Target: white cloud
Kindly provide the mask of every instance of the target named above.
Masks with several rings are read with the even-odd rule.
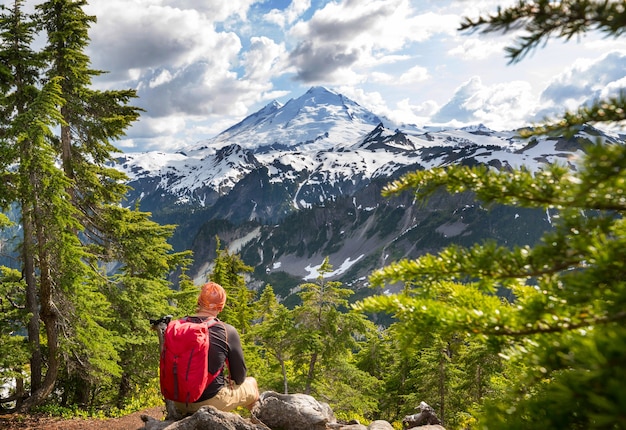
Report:
[[[626,77],[626,51],[613,51],[594,59],[579,59],[570,67],[554,78],[542,94],[542,98],[552,100],[556,103],[572,100],[579,103],[598,97],[607,86]]]
[[[400,100],[395,104],[395,108],[388,109],[385,114],[386,117],[397,124],[413,124],[419,126],[429,125],[430,121],[430,117],[437,112],[439,106],[435,101],[429,100],[413,105],[408,98]]]
[[[149,85],[150,89],[167,83],[171,81],[173,78],[171,74],[168,70],[162,70],[154,78],[150,80]]]
[[[430,78],[430,76],[426,68],[419,66],[414,66],[407,71],[401,74],[398,80],[397,84],[401,85],[405,85],[424,81]]]
[[[118,143],[125,148],[173,148],[203,140],[227,128],[275,98],[299,97],[312,84],[328,85],[373,111],[394,121],[426,125],[434,122],[463,124],[482,122],[495,129],[524,125],[548,115],[554,115],[599,96],[614,95],[626,86],[626,40],[608,39],[589,33],[579,42],[562,43],[552,40],[512,68],[502,49],[513,44],[515,35],[461,33],[457,31],[464,15],[475,18],[496,12],[496,7],[515,4],[518,0],[299,0],[272,2],[265,0],[92,0],[85,10],[99,19],[90,31],[91,43],[87,52],[94,68],[111,72],[94,80],[98,88],[117,89],[136,88],[140,97],[132,103],[145,109],[140,121],[128,131],[128,139]],[[27,11],[40,0],[26,0]],[[0,0],[0,4],[11,5],[12,0]],[[271,9],[280,3],[284,10]]]
[[[136,151],[136,147],[140,147],[144,150],[154,150],[166,148],[171,148],[181,144],[178,142],[172,142],[172,135],[184,132],[188,123],[184,117],[171,115],[165,118],[159,118],[159,119],[142,116],[128,133],[127,139],[119,141],[115,146],[122,150]]]
[[[434,34],[452,34],[458,24],[458,16],[431,13],[417,14],[408,0],[363,0],[359,1],[348,0],[341,2],[332,2],[316,12],[312,19],[306,22],[298,22],[288,34],[300,42],[291,53],[292,64],[298,69],[297,78],[304,82],[318,82],[324,80],[328,82],[338,82],[345,77],[345,70],[385,63],[387,55],[395,55],[412,42],[428,40]]]
[[[598,99],[616,95],[626,87],[626,50],[615,50],[594,58],[580,58],[552,79],[541,94],[541,106],[534,118],[535,121],[556,117],[566,111],[575,111],[582,105],[591,103]]]
[[[374,71],[369,74],[368,81],[376,83],[380,83],[392,86],[403,86],[425,81],[429,79],[430,75],[425,67],[419,66],[414,66],[398,76],[391,73],[378,72]]]
[[[624,92],[626,88],[626,76],[616,80],[609,83],[604,87],[603,87],[599,93],[599,97],[602,99],[606,99],[610,97],[615,97]]]
[[[278,44],[266,37],[253,37],[248,51],[243,54],[242,64],[246,71],[245,78],[258,82],[262,80],[268,82],[273,76],[278,75],[284,72],[285,63],[287,55],[284,44]]]
[[[460,41],[459,45],[449,50],[448,51],[448,55],[460,58],[466,60],[484,60],[491,56],[496,55],[503,57],[504,49],[507,45],[507,42],[500,39],[489,38],[489,40],[485,40],[477,38],[468,39],[458,38]]]
[[[292,0],[290,5],[285,10],[273,9],[263,17],[266,21],[274,23],[281,27],[292,24],[304,13],[311,7],[311,0]]]
[[[215,32],[214,21],[197,10],[174,8],[150,3],[109,1],[98,2],[99,22],[90,32],[91,42],[89,53],[93,64],[98,68],[114,72],[110,79],[128,79],[130,70],[146,70],[164,67],[184,67],[197,61],[210,57],[213,63],[220,66],[222,70],[227,69],[242,47],[239,38],[234,32]]]
[[[271,79],[283,73],[280,69],[285,63],[285,47],[266,37],[253,37],[246,52],[236,31],[217,31],[216,22],[220,20],[243,18],[253,1],[203,2],[189,0],[180,2],[136,0],[130,1],[110,0],[98,3],[95,12],[100,15],[99,23],[91,32],[90,56],[96,68],[115,71],[96,81],[99,86],[119,88],[120,82],[137,89],[139,97],[135,104],[143,108],[142,121],[133,127],[133,142],[137,142],[140,134],[152,140],[159,133],[171,140],[173,135],[183,133],[187,127],[195,127],[196,121],[225,116],[232,118],[246,114],[249,106],[264,98],[265,93],[272,90]],[[210,129],[215,131],[213,127],[196,127],[197,130]],[[244,70],[240,73],[236,69],[241,66]]]
[[[442,124],[455,122],[464,123],[483,123],[491,128],[498,129],[510,129],[522,126],[525,120],[533,111],[536,105],[536,101],[531,95],[529,82],[515,81],[488,86],[484,85],[479,76],[474,76],[457,89],[452,98],[434,114],[432,118],[433,122]]]
[[[390,110],[385,99],[381,93],[376,91],[367,91],[367,92],[360,88],[356,88],[353,86],[346,86],[338,86],[336,90],[350,98],[373,112],[383,115]]]
[[[205,15],[215,22],[222,22],[230,19],[245,19],[251,5],[259,1],[257,0],[239,0],[217,1],[195,0],[108,0],[104,1],[94,1],[89,3],[88,10],[94,12],[99,16],[104,15],[113,8],[131,13],[135,10],[146,10],[152,8],[173,9],[183,11],[196,11]]]
[[[486,16],[495,12],[498,7],[505,8],[517,4],[519,0],[470,0],[472,1],[464,0],[453,0],[446,9],[454,12],[453,13],[459,16],[469,17],[474,19],[479,16]]]

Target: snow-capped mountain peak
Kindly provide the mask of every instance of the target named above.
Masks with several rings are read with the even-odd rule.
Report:
[[[246,148],[257,150],[279,144],[289,143],[290,147],[313,146],[317,149],[326,149],[345,144],[352,143],[371,131],[381,120],[374,114],[348,98],[324,87],[312,87],[305,94],[282,105],[277,102],[273,102],[208,141],[208,146],[216,148],[235,142]]]

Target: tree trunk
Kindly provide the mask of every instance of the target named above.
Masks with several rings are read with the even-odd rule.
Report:
[[[25,400],[18,410],[20,412],[27,412],[39,405],[51,394],[54,388],[57,378],[60,364],[58,354],[58,330],[57,323],[58,317],[50,300],[42,300],[42,313],[41,311],[42,320],[45,326],[46,332],[48,352],[47,357],[47,369],[45,377],[39,389],[32,391],[30,397]]]
[[[37,390],[41,387],[42,381],[42,356],[40,340],[40,306],[38,292],[37,281],[35,275],[33,232],[33,228],[31,214],[29,207],[22,202],[23,246],[22,252],[24,263],[23,275],[26,285],[26,295],[27,309],[31,316],[28,322],[27,331],[30,351],[31,393]]]
[[[16,400],[16,408],[18,408],[22,405],[24,397],[25,390],[24,389],[24,380],[21,376],[16,378],[16,383],[15,394],[17,399]]]
[[[444,348],[440,357],[439,368],[439,394],[440,400],[439,398],[440,405],[439,416],[443,424],[444,423],[445,403],[445,363],[447,355],[447,352]]]
[[[53,283],[51,278],[50,257],[46,249],[51,239],[45,236],[43,222],[38,222],[36,227],[38,242],[39,269],[40,273],[40,288],[39,295],[41,308],[40,317],[45,327],[47,344],[47,369],[45,377],[40,387],[32,390],[31,395],[19,408],[19,412],[26,412],[45,401],[52,392],[56,383],[59,371],[60,364],[59,357],[58,326],[58,312],[53,302]],[[35,203],[35,214],[37,214],[37,206]],[[36,218],[41,221],[41,216]]]
[[[305,394],[310,395],[311,391],[311,387],[314,376],[314,371],[317,359],[318,354],[316,352],[312,354],[309,366],[309,368],[307,376],[305,390]]]
[[[479,364],[477,367],[476,381],[477,387],[477,394],[476,401],[478,401],[483,398],[482,379],[482,368]]]
[[[278,357],[281,367],[282,374],[283,380],[284,394],[288,394],[288,381],[286,372],[286,368],[284,359],[281,358],[283,357]]]
[[[118,391],[116,405],[119,409],[123,409],[125,399],[127,398],[131,390],[131,379],[129,373],[126,371],[124,371],[120,379],[118,387]],[[127,368],[127,366],[123,366],[123,368]]]

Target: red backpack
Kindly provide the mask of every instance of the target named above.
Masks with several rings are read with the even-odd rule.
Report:
[[[198,400],[207,386],[218,376],[222,369],[218,370],[215,374],[210,374],[208,370],[208,356],[210,341],[209,328],[219,322],[216,318],[206,322],[191,322],[188,317],[177,320],[173,320],[167,326],[164,333],[163,347],[160,359],[160,385],[162,394],[166,399],[183,403],[192,403]]]

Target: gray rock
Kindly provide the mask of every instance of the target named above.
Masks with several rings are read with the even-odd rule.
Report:
[[[296,394],[286,395],[268,391],[261,393],[259,400],[252,409],[252,414],[271,429],[292,430],[326,430],[326,425],[336,423],[336,419],[333,412],[328,404],[316,401],[312,396],[304,394]]]
[[[145,425],[144,430],[395,430],[389,422],[382,420],[377,420],[365,426],[356,421],[338,423],[332,410],[328,404],[319,402],[311,396],[303,394],[296,394],[286,395],[268,391],[261,394],[259,400],[251,410],[251,418],[247,419],[233,413],[220,411],[210,406],[203,407],[191,416],[178,420],[172,420],[168,416],[164,422],[148,416],[142,416]],[[417,428],[421,430],[446,430],[441,425],[432,408],[425,403],[421,401],[419,414],[406,416],[403,422],[404,429]]]
[[[266,430],[269,428],[260,423],[254,423],[234,413],[219,411],[213,407],[209,406],[204,406],[192,415],[177,421],[165,420],[167,421],[160,421],[150,417],[142,416],[142,419],[145,423],[144,429],[148,430]]]
[[[441,423],[440,419],[436,415],[434,409],[426,403],[422,401],[416,409],[420,409],[420,412],[416,414],[405,416],[402,422],[403,426],[403,429],[410,429],[420,427],[420,430],[425,430],[425,426],[430,425],[440,425]],[[432,428],[426,430],[436,430]]]
[[[366,428],[369,430],[394,430],[393,426],[388,422],[383,420],[377,420],[370,423],[370,425]]]
[[[343,425],[339,427],[339,430],[368,430],[368,427],[365,426],[361,424],[346,424],[348,425]]]
[[[443,426],[439,425],[425,425],[421,426],[418,426],[419,430],[446,430]]]

